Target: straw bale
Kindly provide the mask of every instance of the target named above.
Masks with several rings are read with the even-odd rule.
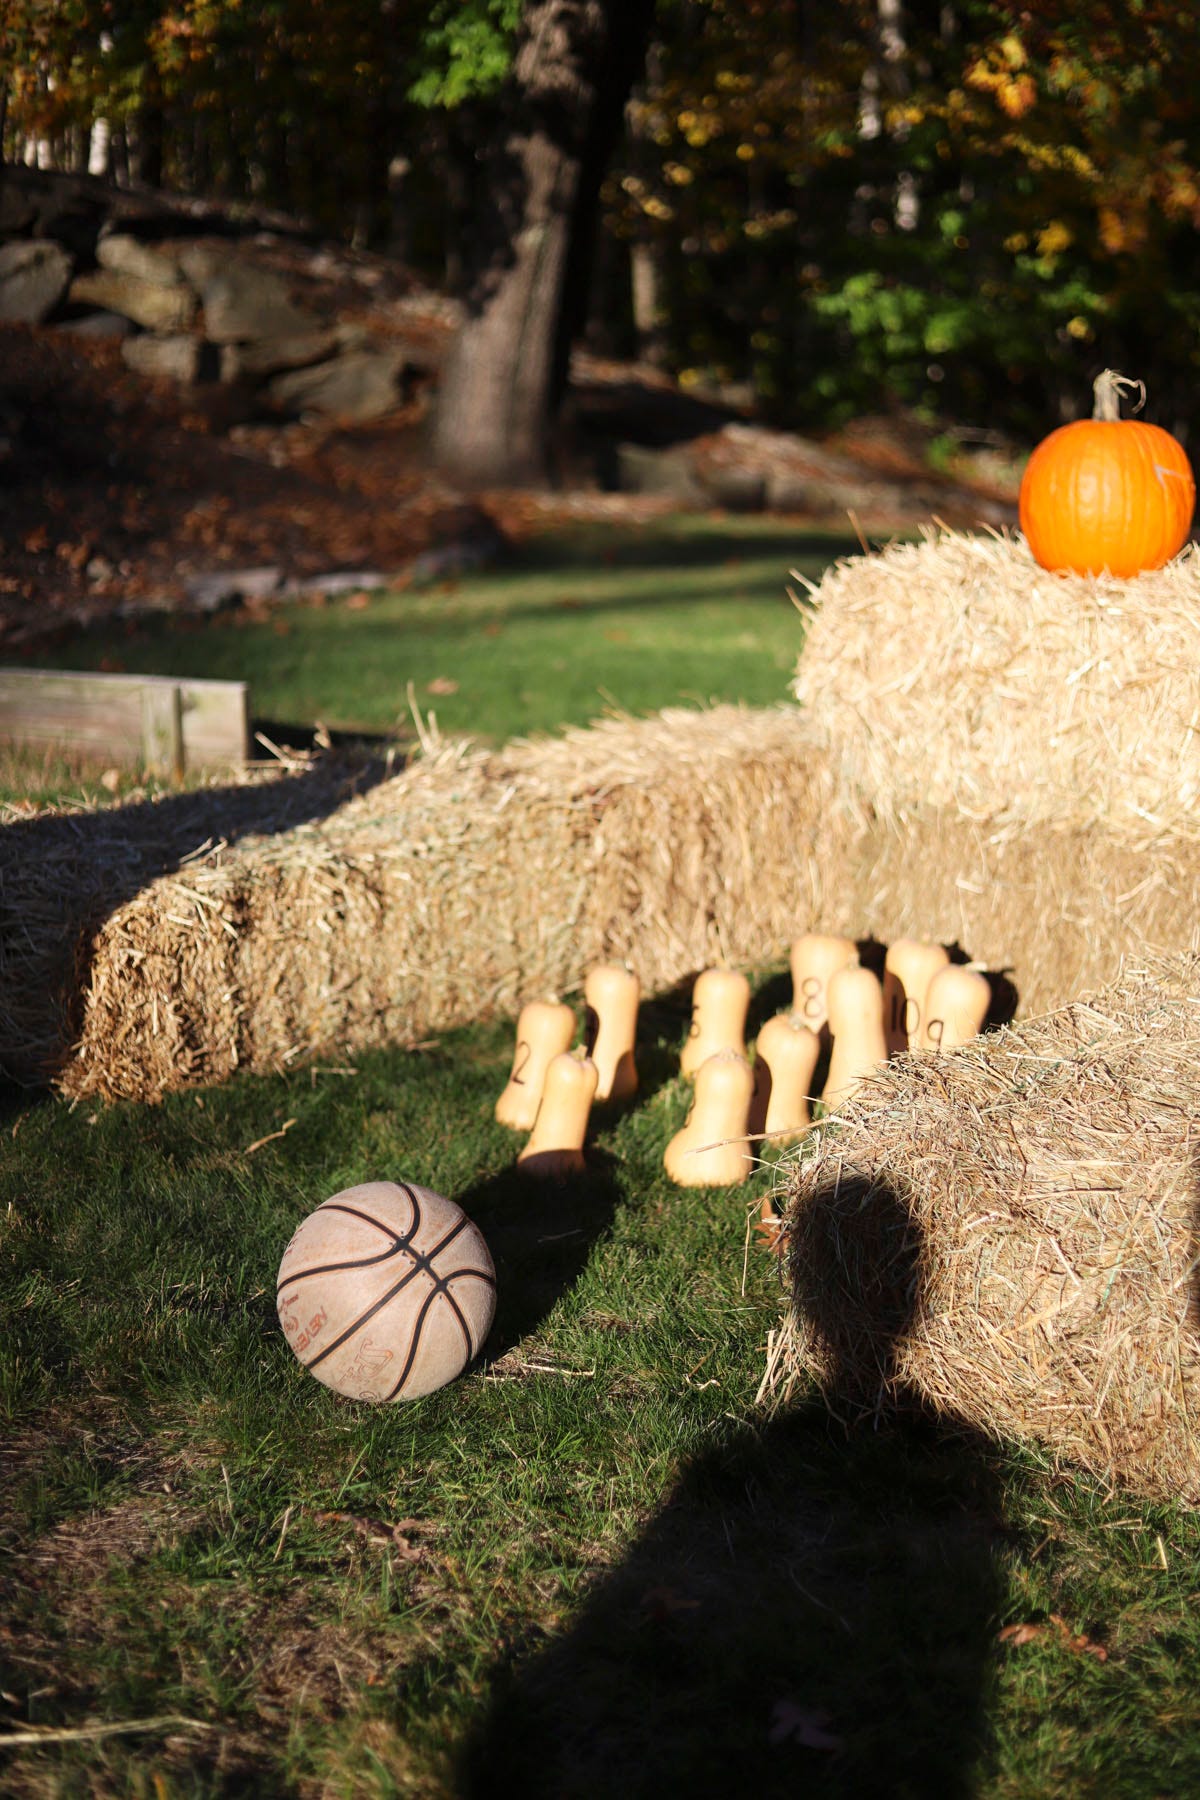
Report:
[[[955,945],[990,970],[1005,972],[1016,988],[1022,1016],[1038,1014],[1113,979],[1124,955],[1147,945],[1173,951],[1190,943],[1200,907],[1200,840],[1168,832],[1120,838],[1098,823],[1090,826],[977,822],[950,808],[916,808],[903,819],[850,805],[844,792],[833,797],[821,842],[823,859],[814,928],[887,943],[904,936]]]
[[[837,564],[814,591],[814,613],[793,687],[812,739],[829,754],[835,778],[878,810],[906,815],[917,807],[953,808],[979,820],[1104,826],[1112,834],[1144,837],[1148,830],[1195,831],[1190,816],[1200,795],[1200,556],[1192,545],[1165,568],[1130,579],[1053,575],[1037,566],[1021,537],[970,535],[947,530]]]
[[[231,845],[251,835],[287,832],[303,819],[335,812],[364,776],[360,766],[295,760],[295,771],[278,779],[260,768],[195,792],[97,809],[49,809],[31,817],[19,816],[0,827],[0,1076],[28,1085],[52,1080],[80,1029],[96,934],[113,913],[170,869],[186,890],[190,865],[218,863]],[[213,983],[198,984],[199,969],[187,972],[183,986],[208,1009],[219,1004],[220,988]],[[159,1004],[168,1007],[183,1003],[166,979]],[[131,1020],[116,1020],[117,1033],[124,1039],[137,1037]],[[177,898],[182,908],[194,909],[194,900],[182,890]],[[138,946],[131,943],[124,960],[137,960]]]
[[[776,1386],[784,1390],[806,1371],[816,1374],[836,1410],[873,1412],[907,1396],[993,1438],[1032,1440],[1100,1475],[1158,1497],[1200,1504],[1200,1335],[1197,1324],[1198,1206],[1195,1121],[1200,1112],[1200,959],[1195,949],[1130,967],[1101,995],[985,1037],[944,1057],[926,1053],[900,1058],[878,1073],[841,1117],[818,1129],[815,1155],[787,1162],[781,1184],[793,1304]]]
[[[576,989],[595,960],[629,957],[648,991],[665,988],[714,959],[751,963],[776,953],[817,902],[814,873],[823,863],[816,841],[828,813],[824,766],[797,755],[794,710],[723,707],[702,714],[675,710],[641,722],[615,720],[544,743],[517,743],[496,754],[451,744],[323,818],[214,846],[138,888],[100,923],[87,945],[85,981],[74,1048],[53,1070],[66,1094],[152,1099],[177,1086],[222,1079],[235,1067],[272,1071],[323,1052],[418,1041],[431,1032],[518,1007],[527,997]]]
[[[651,994],[718,960],[749,967],[783,960],[789,939],[808,929],[956,942],[992,969],[1010,969],[1023,1013],[1051,1006],[1112,977],[1123,952],[1146,941],[1171,948],[1189,941],[1200,892],[1200,846],[1190,837],[1115,838],[1102,829],[981,824],[952,809],[921,809],[900,822],[836,791],[827,755],[807,741],[803,714],[784,706],[762,711],[733,707],[611,722],[491,753],[452,743],[356,796],[361,774],[316,766],[252,791],[225,788],[144,805],[19,822],[0,829],[0,1072],[22,1081],[54,1081],[66,1094],[153,1099],[175,1087],[221,1080],[237,1067],[266,1071],[374,1045],[414,1043],[451,1026],[517,1010],[524,999],[576,990],[593,960],[628,959]]]

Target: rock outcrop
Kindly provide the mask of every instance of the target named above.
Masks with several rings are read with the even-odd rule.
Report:
[[[414,382],[429,372],[427,346],[408,348],[397,332],[339,323],[328,277],[347,273],[331,263],[329,250],[311,251],[294,226],[236,232],[218,210],[161,196],[117,191],[92,178],[7,169],[0,197],[0,320],[55,327],[90,335],[121,336],[123,358],[138,373],[186,386],[223,385],[239,396],[248,416],[318,417],[358,424],[384,416],[407,397]],[[293,292],[296,254],[312,268],[315,301]],[[377,270],[365,270],[368,287],[378,279]],[[297,253],[280,259],[281,245]]]

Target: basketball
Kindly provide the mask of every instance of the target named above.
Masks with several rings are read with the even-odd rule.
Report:
[[[455,1203],[428,1189],[403,1182],[366,1183],[334,1194],[301,1223],[284,1251],[278,1275],[277,1310],[285,1336],[301,1364],[326,1385],[349,1398],[371,1402],[407,1401],[430,1393],[456,1378],[477,1354],[493,1321],[496,1297],[494,1264],[480,1231]]]

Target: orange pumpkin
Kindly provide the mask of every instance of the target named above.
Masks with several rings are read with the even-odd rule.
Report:
[[[1019,523],[1037,563],[1051,571],[1128,576],[1163,566],[1182,548],[1191,526],[1196,486],[1188,457],[1179,442],[1160,426],[1119,418],[1120,391],[1142,386],[1106,369],[1094,383],[1095,417],[1058,428],[1036,447],[1024,472],[1019,495]]]

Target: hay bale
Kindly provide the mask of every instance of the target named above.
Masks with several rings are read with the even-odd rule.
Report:
[[[812,1160],[789,1162],[782,1185],[793,1307],[775,1377],[814,1373],[836,1407],[872,1412],[907,1394],[995,1438],[1031,1439],[1099,1474],[1159,1498],[1200,1503],[1200,1342],[1196,1287],[1200,1254],[1195,1127],[1200,1108],[1200,959],[1194,950],[1173,960],[1130,969],[1104,993],[943,1056],[904,1057],[880,1072],[844,1117],[821,1130]]]
[[[993,971],[1006,971],[1017,989],[1021,1016],[1041,1013],[1114,979],[1123,957],[1147,945],[1171,951],[1191,942],[1200,890],[1200,840],[1176,834],[1125,839],[1098,824],[1087,827],[976,822],[953,809],[915,809],[902,819],[851,805],[843,792],[834,795],[820,840],[823,863],[817,883],[816,928],[888,943],[902,935],[956,945]]]
[[[175,1087],[221,1080],[237,1067],[269,1072],[316,1056],[413,1041],[483,1016],[514,1013],[527,997],[575,990],[593,960],[629,958],[649,993],[669,987],[714,959],[752,967],[783,959],[789,939],[807,929],[957,942],[993,969],[1010,969],[1023,1012],[1051,1006],[1112,977],[1122,953],[1145,941],[1172,947],[1189,941],[1200,883],[1200,843],[1181,838],[1147,847],[1097,828],[984,826],[952,810],[921,810],[902,823],[836,792],[826,755],[809,743],[797,708],[727,708],[618,721],[491,753],[452,744],[353,798],[363,772],[316,766],[254,790],[224,788],[142,805],[22,821],[0,829],[0,1072],[24,1082],[53,1081],[68,1095],[152,1099]]]
[[[610,721],[547,743],[517,743],[496,754],[451,744],[324,818],[201,851],[122,898],[90,938],[74,1045],[68,1055],[51,1022],[26,1032],[25,1067],[39,1054],[65,1094],[152,1099],[177,1086],[222,1079],[235,1067],[272,1071],[323,1052],[418,1041],[432,1032],[517,1008],[526,997],[575,989],[593,961],[629,957],[648,991],[662,989],[716,958],[751,964],[775,953],[819,904],[813,877],[824,861],[818,842],[828,810],[823,766],[797,755],[794,710],[721,707],[706,713],[668,712],[648,721]],[[9,869],[14,912],[21,875]]]
[[[903,814],[927,807],[957,809],[974,820],[1090,826],[1143,839],[1149,832],[1195,834],[1191,817],[1200,793],[1200,559],[1192,545],[1165,568],[1127,580],[1049,574],[1035,563],[1021,538],[944,532],[839,563],[815,590],[815,610],[794,684],[811,739],[829,755],[835,780],[879,811]]]
[[[95,940],[107,920],[169,870],[177,873],[182,903],[192,905],[186,893],[189,866],[218,864],[239,842],[290,831],[304,820],[336,813],[364,776],[361,768],[296,758],[295,772],[281,778],[253,769],[190,793],[93,810],[69,808],[14,818],[0,828],[0,1078],[34,1086],[54,1079],[83,1027],[87,988],[106,974],[94,966]],[[219,1003],[219,986],[199,983],[193,970],[177,995],[167,970],[160,995],[163,1005],[180,1005],[189,987],[206,1011]],[[119,1039],[136,1037],[132,1020],[113,1019]],[[128,959],[137,958],[137,946],[129,946]]]

